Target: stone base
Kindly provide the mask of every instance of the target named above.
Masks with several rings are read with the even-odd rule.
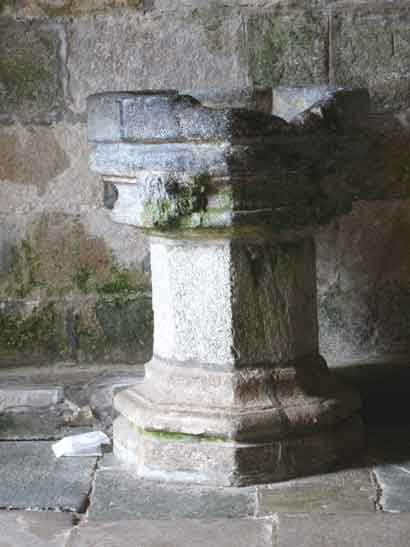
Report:
[[[275,482],[318,472],[329,471],[347,462],[358,449],[362,439],[361,419],[355,417],[331,429],[324,429],[312,435],[263,443],[241,443],[198,436],[148,431],[138,428],[122,416],[114,422],[114,452],[119,459],[136,469],[137,475],[147,478],[177,482],[205,483],[220,486],[244,486],[252,484]]]

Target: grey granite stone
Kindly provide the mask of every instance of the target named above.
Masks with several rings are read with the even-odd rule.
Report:
[[[2,463],[0,470],[0,507],[16,509],[47,510],[61,510],[81,512],[84,508],[91,485],[96,458],[64,458],[56,459],[52,450],[50,442],[0,442],[0,459]]]
[[[78,418],[74,426],[72,419],[75,415],[67,408],[54,408],[43,411],[36,411],[12,413],[14,412],[0,414],[0,441],[41,440],[53,440],[62,438],[64,436],[89,431],[91,427],[88,422],[88,427]],[[94,427],[98,427],[97,422],[93,422]]]
[[[309,547],[370,547],[380,546],[408,547],[410,538],[410,520],[407,515],[391,515],[375,514],[371,516],[367,514],[361,515],[296,515],[279,515],[276,536],[276,547],[294,547],[298,546]]]
[[[407,461],[402,461],[397,463],[380,465],[375,467],[374,472],[381,490],[381,495],[378,502],[382,510],[389,512],[410,512],[410,463]]]
[[[284,15],[263,13],[250,16],[247,20],[247,47],[250,60],[250,70],[254,84],[264,86],[322,84],[327,83],[327,53],[326,49],[327,35],[327,24],[326,17],[319,12],[307,11],[295,11]]]
[[[97,472],[91,499],[91,504],[88,514],[89,521],[114,521],[119,520],[146,519],[162,520],[184,518],[200,519],[233,518],[252,516],[255,510],[256,492],[254,488],[216,488],[193,485],[178,485],[140,479],[129,469],[121,465],[115,459],[108,457],[108,465],[103,462]]]
[[[73,533],[66,547],[94,547],[98,545],[106,547],[125,547],[131,545],[138,545],[138,547],[234,547],[272,547],[272,523],[264,520],[213,519],[209,521],[187,520],[158,521],[141,519],[137,521],[122,521],[118,523],[89,523],[78,527]]]
[[[369,470],[362,470],[352,470],[320,475],[273,485],[258,487],[258,515],[266,515],[277,513],[336,513],[347,512],[351,513],[358,512],[375,512],[376,487],[372,482]]]
[[[33,119],[50,121],[61,111],[63,102],[63,86],[60,78],[61,70],[60,50],[61,38],[57,27],[35,24],[29,24],[5,19],[0,22],[0,113],[11,113],[20,115],[25,119]]]
[[[122,17],[88,18],[68,26],[68,46],[70,53],[68,64],[70,76],[70,89],[76,111],[85,111],[85,99],[90,94],[103,91],[146,89],[189,89],[212,90],[216,88],[228,89],[248,87],[250,83],[242,45],[244,34],[243,21],[240,16],[232,15],[228,16],[216,15],[211,27],[193,12],[185,16],[152,18],[129,14]]]
[[[28,512],[18,511],[6,512],[2,511],[0,514],[0,547],[66,547],[69,535],[74,525],[72,516],[68,514],[54,513]]]
[[[409,59],[410,46],[407,33],[410,19],[410,14],[407,3],[403,3],[400,7],[392,6],[385,3],[381,3],[376,7],[363,6],[363,9],[352,10],[348,9],[335,10],[332,18],[331,45],[331,77],[334,84],[349,86],[364,86],[369,88],[375,109],[383,111],[408,107],[410,83],[409,74]]]

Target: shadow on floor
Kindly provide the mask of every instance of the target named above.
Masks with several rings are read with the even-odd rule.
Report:
[[[372,465],[410,461],[410,356],[397,356],[393,357],[339,364],[330,368],[332,373],[338,376],[344,383],[352,385],[359,391],[362,401],[361,415],[365,428],[365,446],[360,458],[360,465]]]

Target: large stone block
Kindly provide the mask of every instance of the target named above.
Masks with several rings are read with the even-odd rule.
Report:
[[[336,11],[332,19],[331,40],[331,76],[332,82],[338,85],[368,87],[372,96],[374,108],[378,110],[389,110],[409,107],[410,87],[410,39],[408,31],[410,20],[410,12],[408,8],[386,7],[377,8],[371,7],[361,9]]]
[[[68,33],[70,88],[75,110],[85,111],[85,97],[95,92],[125,89],[191,89],[238,88],[248,86],[248,77],[241,44],[243,37],[242,21],[240,17],[226,17],[219,15],[213,19],[212,26],[194,15],[170,18],[144,18],[134,15],[125,17],[109,17],[102,19],[82,20],[69,27]]]
[[[62,31],[55,27],[36,24],[31,24],[5,19],[0,21],[0,114],[16,114],[24,118],[48,121],[55,119],[63,108],[63,85],[61,79],[63,64],[61,57],[62,47]]]
[[[28,129],[17,126],[0,128],[0,147],[2,151],[0,159],[0,181],[13,183],[36,187],[38,194],[43,195],[46,191],[49,182],[70,167],[70,159],[66,152],[56,138],[56,132],[46,127],[35,127]],[[10,212],[10,200],[3,202],[1,208]]]
[[[328,82],[327,65],[327,21],[325,16],[320,13],[304,12],[290,13],[286,15],[272,14],[251,15],[247,21],[247,44],[250,74],[255,85],[264,86],[315,84],[324,84]]]
[[[321,229],[317,240],[320,338],[321,351],[331,361],[372,356],[389,353],[409,353],[408,333],[410,321],[409,314],[410,288],[409,284],[410,272],[408,241],[410,226],[408,201],[374,202],[358,202],[351,213],[329,227]]]
[[[75,16],[94,14],[116,9],[133,9],[142,8],[143,4],[143,0],[53,0],[24,0],[17,3],[16,10],[18,16],[39,17],[67,18]]]

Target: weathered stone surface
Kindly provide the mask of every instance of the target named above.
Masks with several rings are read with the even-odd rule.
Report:
[[[327,52],[326,48],[327,24],[326,17],[319,13],[307,12],[300,12],[295,14],[281,15],[260,14],[249,17],[247,24],[247,44],[252,81],[255,85],[276,87],[280,85],[326,84],[328,79],[327,72]]]
[[[129,223],[147,230],[227,228],[229,234],[251,231],[278,231],[322,223],[339,214],[349,211],[355,188],[353,182],[357,164],[367,159],[368,147],[366,137],[356,131],[357,115],[366,118],[368,101],[367,91],[336,90],[289,124],[277,117],[238,109],[216,110],[205,108],[188,97],[179,96],[172,92],[111,93],[95,95],[89,98],[89,148],[90,170],[103,176],[104,183],[113,185],[112,218],[117,222]],[[329,126],[338,130],[331,133]]]
[[[0,457],[2,464],[0,471],[1,486],[0,493],[0,507],[17,509],[82,511],[84,507],[91,484],[93,470],[96,460],[95,458],[64,458],[56,459],[52,451],[50,442],[1,442],[0,447]]]
[[[45,411],[34,411],[2,413],[0,416],[0,441],[44,441],[61,439],[62,437],[90,431],[90,427],[97,428],[97,422],[93,420],[92,424],[88,422],[87,427],[84,426],[85,420],[78,419],[76,424],[70,419],[74,417],[73,411],[62,404],[60,407]]]
[[[320,339],[321,350],[328,360],[340,361],[383,354],[409,353],[408,327],[409,323],[408,305],[410,292],[410,266],[407,241],[410,225],[408,201],[375,202],[369,203],[359,202],[354,205],[353,212],[334,223],[331,227],[321,230],[317,238]]]
[[[0,514],[0,523],[1,533],[0,546],[5,547],[66,547],[69,535],[74,526],[72,515],[55,513],[41,513],[17,511],[9,512],[2,511]]]
[[[219,368],[269,362],[284,363],[314,353],[317,342],[316,322],[306,321],[306,317],[315,317],[315,276],[313,248],[308,240],[290,245],[274,245],[269,249],[267,245],[244,246],[237,242],[221,241],[207,244],[172,241],[167,242],[159,239],[151,243],[152,274],[155,290],[153,303],[155,318],[154,341],[154,354],[165,359],[213,363]],[[280,305],[282,291],[287,294],[287,305],[282,309]],[[254,287],[252,272],[259,272],[257,291]],[[307,311],[302,319],[299,311],[301,305]],[[292,331],[292,342],[285,334]],[[235,270],[235,280],[231,279]],[[297,289],[304,286],[303,292]]]
[[[24,0],[17,4],[17,16],[34,17],[71,18],[69,17],[84,15],[92,15],[115,10],[127,9],[128,8],[132,10],[142,8],[143,6],[143,0],[98,0],[97,2],[94,0]]]
[[[317,339],[314,254],[313,244],[308,240],[285,244],[244,244],[240,241],[182,242],[157,238],[151,242],[152,257],[154,324],[154,358],[147,368],[147,377],[142,384],[116,397],[116,408],[138,427],[150,430],[162,429],[194,435],[206,435],[251,442],[279,439],[291,431],[303,433],[308,425],[319,427],[346,419],[358,404],[353,394],[337,386],[327,373],[325,366],[316,355]],[[275,366],[282,368],[274,375],[270,369]],[[300,316],[300,306],[306,311]],[[183,410],[178,409],[183,399]]]
[[[68,41],[70,53],[68,64],[70,75],[70,90],[73,97],[75,110],[85,111],[85,97],[99,91],[145,89],[190,89],[231,88],[246,87],[248,83],[247,69],[243,62],[243,54],[240,44],[243,36],[242,21],[239,17],[215,17],[209,29],[204,22],[194,14],[182,18],[144,19],[137,16],[87,20],[71,26],[68,31]],[[172,62],[169,54],[172,50]]]
[[[410,533],[410,522],[406,515],[351,515],[344,514],[342,518],[338,515],[280,515],[278,524],[276,540],[276,547],[294,547],[299,544],[308,547],[326,546],[349,547],[368,547],[378,545],[393,545],[399,547],[406,547],[409,541]]]
[[[32,385],[5,385],[0,384],[0,412],[15,410],[19,407],[43,408],[62,403],[64,399],[64,394],[62,386]]]
[[[383,511],[390,512],[401,512],[405,513],[410,511],[410,501],[409,497],[410,479],[410,463],[407,461],[398,461],[398,463],[380,465],[374,468],[374,472],[381,490],[381,494],[378,503]],[[407,440],[407,448],[410,443]]]
[[[333,82],[339,85],[369,87],[372,96],[374,107],[378,110],[388,110],[397,109],[409,106],[409,91],[410,87],[409,72],[409,62],[410,42],[408,36],[408,30],[410,14],[408,8],[400,9],[383,3],[377,8],[370,6],[352,12],[346,9],[335,13],[332,20],[331,43],[331,74]]]
[[[91,235],[79,218],[59,213],[37,216],[27,228],[26,236],[18,245],[8,244],[3,253],[4,266],[0,281],[1,306],[0,311],[0,348],[5,361],[12,356],[21,359],[30,352],[31,358],[72,359],[81,361],[104,360],[115,362],[137,362],[150,357],[152,342],[152,314],[150,293],[144,288],[147,276],[134,264],[128,268],[121,266],[100,235]]]
[[[25,119],[52,120],[61,111],[63,102],[63,87],[60,78],[62,62],[60,58],[61,39],[58,28],[28,24],[11,20],[2,20],[0,24],[0,114],[9,113],[20,115]]]
[[[351,456],[361,448],[361,431],[358,421],[349,420],[325,430],[309,435],[290,437],[275,441],[254,443],[227,441],[219,437],[201,436],[193,436],[170,432],[160,423],[156,431],[146,431],[137,428],[123,417],[119,417],[114,423],[114,450],[117,457],[128,464],[141,476],[161,481],[205,483],[220,486],[242,486],[280,481],[299,476],[306,476],[342,465],[350,464]],[[143,407],[136,402],[129,409],[139,418],[146,418]],[[193,419],[189,417],[185,422],[178,418],[170,427],[192,426]],[[122,414],[127,415],[126,409],[121,405],[120,410]]]
[[[122,466],[110,456],[106,456],[101,463],[97,472],[88,515],[90,521],[111,521],[137,519],[148,519],[161,520],[185,518],[200,519],[235,518],[253,516],[255,509],[256,492],[254,488],[227,488],[221,489],[209,487],[182,485],[172,485],[161,482],[142,480],[136,477],[132,471]]]
[[[138,541],[138,547],[152,547],[162,545],[168,547],[216,547],[230,547],[234,545],[238,547],[272,547],[272,523],[264,521],[228,519],[220,519],[216,518],[210,522],[194,520],[173,520],[169,522],[152,520],[124,521],[120,523],[108,523],[88,524],[77,528],[73,533],[67,547],[93,547],[97,545],[104,545],[104,547],[116,547],[130,545]]]
[[[375,512],[376,488],[371,481],[370,470],[352,470],[338,472],[305,479],[267,486],[258,486],[258,515],[268,515],[274,513],[310,513]]]
[[[66,170],[71,164],[68,156],[56,138],[54,131],[47,128],[37,127],[30,130],[14,126],[0,128],[0,146],[2,150],[0,161],[0,184],[7,182],[35,186],[40,196],[45,194],[48,183]]]

